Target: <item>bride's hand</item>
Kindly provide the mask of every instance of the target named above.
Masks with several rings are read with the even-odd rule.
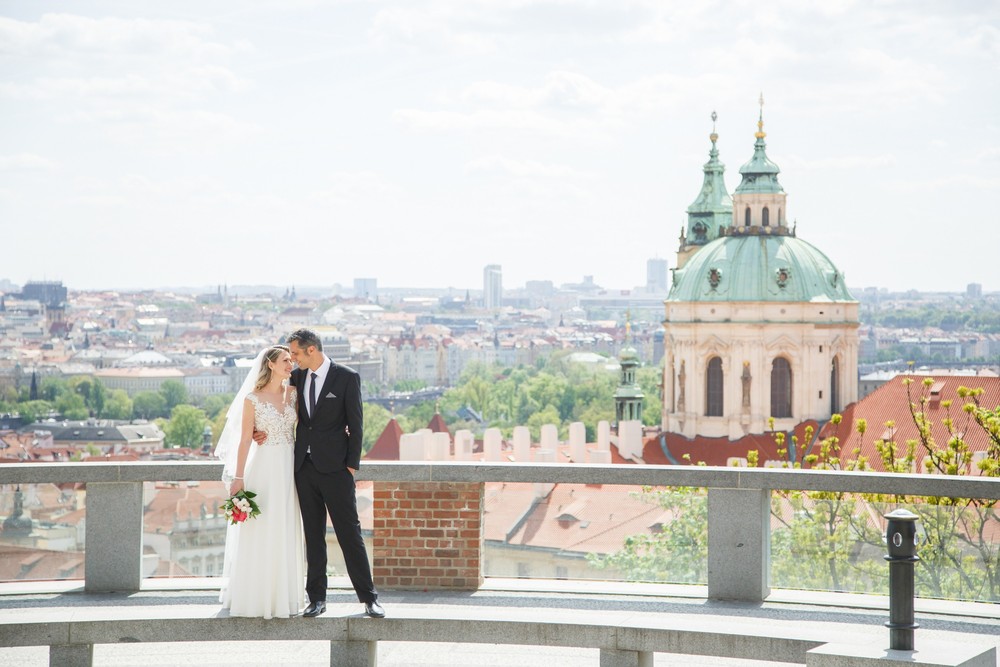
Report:
[[[240,491],[244,489],[243,479],[235,479],[231,484],[229,488],[229,492],[230,496],[234,496]]]
[[[253,433],[252,437],[256,444],[261,445],[266,441],[267,437],[267,432],[263,431],[259,431],[255,429]]]

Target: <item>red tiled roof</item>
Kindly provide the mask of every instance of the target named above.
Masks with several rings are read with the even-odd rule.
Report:
[[[199,517],[202,506],[210,516],[220,512],[219,507],[228,496],[228,491],[222,482],[203,482],[196,486],[161,486],[157,488],[156,494],[145,509],[143,520],[144,530],[148,532],[171,532],[177,519],[185,519],[189,516]]]
[[[713,438],[701,436],[689,439],[682,435],[674,433],[664,433],[645,440],[642,457],[645,463],[666,465],[671,464],[703,464],[713,466],[726,466],[729,457],[746,458],[749,451],[757,450],[761,466],[766,460],[779,460],[778,449],[773,433],[749,434],[737,440],[732,441],[724,437]],[[803,424],[796,428],[796,433],[804,432]],[[689,454],[689,459],[684,458]]]
[[[398,461],[400,457],[399,445],[403,431],[395,419],[391,418],[382,433],[368,452],[364,458],[374,460],[389,460]]]
[[[36,548],[15,546],[7,544],[0,544],[0,580],[38,580],[79,579],[83,577],[84,554],[80,552],[42,550]]]
[[[447,433],[451,435],[450,431],[440,413],[436,413],[429,422],[426,428],[430,429],[433,433]]]
[[[979,399],[982,407],[993,409],[1000,405],[1000,378],[985,376],[935,376],[901,375],[892,379],[858,402],[848,407],[842,414],[843,420],[840,425],[826,423],[820,433],[820,439],[835,435],[841,438],[842,459],[856,459],[859,455],[867,458],[868,464],[874,470],[883,471],[884,467],[874,445],[877,440],[891,438],[895,441],[901,454],[905,452],[905,445],[908,440],[919,440],[919,433],[910,411],[910,401],[917,403],[917,410],[925,413],[932,425],[931,434],[938,448],[944,447],[951,437],[943,421],[950,416],[954,421],[954,430],[961,433],[973,452],[987,451],[990,437],[962,409],[965,400],[958,396],[959,387],[981,388],[985,391]],[[917,472],[926,472],[920,464],[927,452],[918,444],[916,454]],[[860,418],[867,421],[867,430],[863,436],[857,433],[856,426]],[[920,405],[921,396],[927,396],[929,401],[925,406]],[[923,382],[929,376],[931,388],[924,388]],[[907,377],[914,381],[907,387],[903,382]],[[971,474],[977,474],[979,469],[972,467]],[[885,426],[889,422],[893,422],[893,428]],[[950,401],[950,408],[944,406]]]
[[[644,501],[641,497],[642,487],[617,485],[555,484],[549,493],[532,506],[519,525],[487,530],[487,535],[503,531],[511,534],[508,544],[583,553],[608,554],[620,550],[627,536],[652,532],[654,524],[659,523],[664,510],[656,503]],[[505,494],[502,490],[494,500],[494,506],[501,503],[524,507],[525,493],[516,491],[519,503],[502,498]]]

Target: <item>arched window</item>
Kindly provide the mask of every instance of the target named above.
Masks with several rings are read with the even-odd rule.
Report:
[[[745,220],[744,225],[746,226],[750,226],[751,224],[751,211],[750,207],[746,207],[745,212]]]
[[[769,226],[769,208],[765,206],[762,210],[762,226]]]
[[[723,416],[723,373],[722,362],[719,357],[713,357],[708,364],[706,372],[706,416]]]
[[[780,357],[773,359],[771,374],[771,416],[777,418],[787,418],[792,417],[792,369],[787,359]]]
[[[835,356],[832,361],[830,381],[830,408],[831,414],[838,413],[841,409],[839,400],[840,390],[840,381],[839,360]]]

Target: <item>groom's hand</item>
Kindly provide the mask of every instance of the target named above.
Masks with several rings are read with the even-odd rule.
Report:
[[[253,440],[259,445],[262,445],[267,438],[267,433],[263,431],[259,431],[255,429],[252,436]]]
[[[353,477],[356,473],[356,469],[349,467],[347,467],[347,469]]]

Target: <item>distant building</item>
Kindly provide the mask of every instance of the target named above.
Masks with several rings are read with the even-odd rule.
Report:
[[[484,267],[483,288],[483,307],[488,310],[495,310],[502,307],[503,292],[502,283],[502,270],[500,265],[495,264],[491,264]]]
[[[666,293],[669,287],[668,282],[668,260],[659,258],[647,259],[647,273],[646,288],[647,292],[656,293]]]
[[[966,296],[970,298],[978,299],[982,297],[982,284],[978,283],[971,283],[967,285]]]
[[[94,375],[110,390],[122,389],[131,397],[142,392],[158,392],[165,381],[172,380],[185,383],[184,373],[178,368],[162,368],[132,367],[130,368],[109,368],[98,370]]]
[[[681,240],[673,283],[666,301],[662,429],[691,439],[697,436],[740,438],[773,430],[789,430],[806,420],[825,420],[857,399],[859,305],[846,288],[843,274],[819,249],[800,239],[788,219],[786,194],[778,180],[779,167],[766,156],[762,115],[751,159],[739,169],[743,179],[730,200],[725,193],[714,131],[701,194],[688,211],[688,232]],[[728,221],[721,229],[714,226],[724,219],[722,209],[728,206]]]
[[[61,281],[30,281],[24,285],[21,294],[21,298],[25,300],[36,300],[43,304],[50,309],[55,308],[64,309],[68,298],[68,291]]]
[[[354,297],[364,299],[370,302],[376,301],[378,296],[377,289],[377,278],[355,278],[353,282],[354,286]]]

